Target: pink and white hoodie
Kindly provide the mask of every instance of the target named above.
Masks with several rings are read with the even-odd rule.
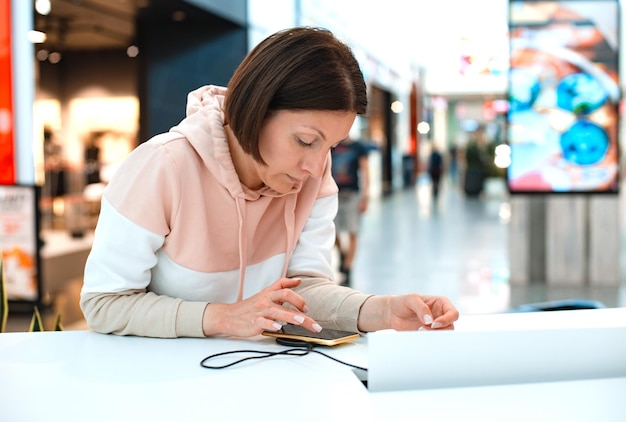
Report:
[[[223,104],[225,87],[204,86],[188,94],[187,117],[167,133],[158,135],[137,147],[127,158],[105,189],[93,245],[86,264],[81,299],[81,307],[89,325],[98,332],[157,337],[202,337],[202,316],[207,303],[233,303],[253,295],[283,276],[303,278],[302,284],[295,289],[307,302],[311,316],[324,327],[356,331],[359,309],[368,296],[334,284],[330,261],[335,235],[333,220],[337,210],[337,188],[330,174],[330,153],[322,179],[309,177],[300,188],[285,195],[266,187],[253,191],[241,184],[232,162],[223,125]]]

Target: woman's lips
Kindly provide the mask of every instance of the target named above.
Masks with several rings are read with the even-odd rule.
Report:
[[[296,184],[303,183],[306,178],[300,179],[296,178],[292,176],[288,175],[288,176],[292,183]]]

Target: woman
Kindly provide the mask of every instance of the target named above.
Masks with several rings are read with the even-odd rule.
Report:
[[[445,297],[415,295],[371,296],[334,284],[330,262],[334,239],[333,219],[337,210],[337,188],[330,174],[330,149],[346,138],[357,114],[366,113],[366,84],[351,50],[324,29],[294,28],[271,35],[248,54],[234,74],[227,88],[205,86],[188,94],[187,117],[165,134],[158,135],[133,150],[105,190],[93,246],[86,265],[80,304],[89,325],[98,332],[157,337],[254,336],[265,330],[279,330],[285,321],[318,332],[322,327],[365,332],[383,329],[451,328],[459,313]]]

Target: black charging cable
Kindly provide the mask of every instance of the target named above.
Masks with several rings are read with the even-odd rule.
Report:
[[[277,343],[289,346],[293,346],[292,348],[279,351],[243,350],[237,350],[224,352],[211,355],[204,358],[200,363],[201,366],[208,369],[223,369],[234,366],[246,361],[269,358],[276,356],[305,356],[311,353],[316,353],[344,365],[367,372],[367,368],[362,367],[345,362],[328,355],[314,348],[315,344],[299,341],[290,341],[287,339],[277,339]],[[207,363],[210,360],[225,356],[238,354],[247,354],[247,356],[223,365],[211,365]]]

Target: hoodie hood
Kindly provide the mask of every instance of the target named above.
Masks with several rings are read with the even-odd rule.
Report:
[[[226,88],[211,85],[199,88],[189,93],[187,98],[186,113],[186,118],[169,131],[181,133],[189,142],[201,158],[207,168],[230,193],[234,197],[248,194],[252,194],[252,190],[244,193],[245,186],[241,184],[230,155],[228,144],[224,127],[224,118],[223,107]],[[256,199],[258,195],[251,195],[249,199]]]
[[[182,134],[189,142],[201,158],[207,168],[234,197],[242,197],[247,200],[256,200],[262,195],[276,197],[287,195],[278,192],[268,187],[263,187],[253,191],[241,183],[232,160],[224,126],[224,101],[227,89],[223,87],[212,85],[207,85],[199,88],[189,93],[187,98],[186,117],[178,125],[171,128],[169,132],[176,132]],[[300,190],[300,186],[286,194],[294,193]]]

